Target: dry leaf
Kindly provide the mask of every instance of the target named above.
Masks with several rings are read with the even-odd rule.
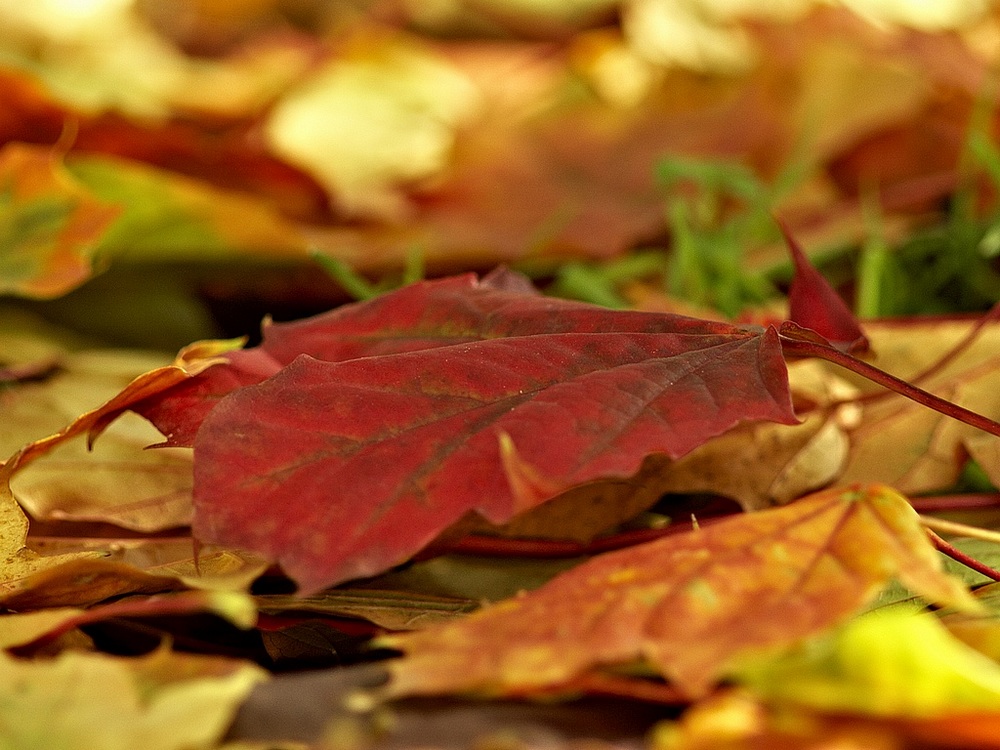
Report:
[[[69,750],[86,750],[99,747],[105,750],[189,750],[193,748],[208,748],[219,742],[239,705],[254,686],[267,679],[264,671],[253,665],[221,658],[183,655],[160,650],[138,660],[69,651],[51,660],[25,662],[0,653],[0,746],[7,748],[65,748]]]
[[[93,257],[101,238],[120,214],[120,207],[99,198],[75,179],[62,165],[61,155],[48,148],[11,142],[0,150],[0,242],[4,249],[0,264],[0,292],[30,297],[49,298],[65,293],[86,281],[91,275]]]
[[[878,481],[891,484],[902,492],[918,493],[944,489],[954,484],[964,463],[966,452],[974,452],[987,472],[996,473],[993,457],[1000,439],[984,435],[976,429],[895,395],[887,395],[863,405],[863,418],[850,434],[851,447],[847,463],[839,482]],[[925,321],[909,319],[897,321],[872,321],[866,326],[875,356],[874,364],[903,379],[912,380],[965,339],[977,324],[974,320],[944,319]],[[920,387],[993,419],[1000,418],[1000,354],[1000,324],[986,323],[972,342],[930,377],[919,381]],[[872,392],[872,387],[855,381],[863,391]]]
[[[405,657],[391,665],[393,695],[474,691],[494,693],[523,692],[558,686],[595,666],[623,664],[644,657],[683,691],[693,697],[704,693],[740,653],[789,644],[844,620],[868,602],[894,577],[926,598],[974,608],[974,600],[958,582],[943,573],[940,561],[907,501],[889,488],[875,486],[822,492],[785,507],[729,519],[706,528],[600,556],[561,575],[534,592],[491,606],[457,622],[411,634],[383,638],[381,643],[405,651]]]

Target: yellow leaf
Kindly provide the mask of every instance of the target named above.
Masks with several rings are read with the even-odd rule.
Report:
[[[52,660],[22,661],[0,654],[0,747],[4,750],[135,750],[187,750],[213,747],[219,742],[239,705],[254,686],[266,679],[266,673],[254,665],[220,658],[183,655],[161,650],[141,659],[128,659],[96,654],[67,652]]]
[[[928,718],[1000,708],[1000,665],[956,639],[934,616],[896,607],[873,612],[852,621],[829,636],[808,642],[784,656],[755,658],[736,668],[734,678],[770,703],[790,703],[830,713],[849,713],[891,717]]]

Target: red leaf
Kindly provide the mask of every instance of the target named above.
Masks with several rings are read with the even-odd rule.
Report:
[[[865,351],[868,347],[868,342],[857,320],[841,298],[825,279],[812,265],[785,225],[779,221],[795,266],[795,272],[789,293],[789,317],[794,323],[814,331],[839,348],[848,351]]]
[[[393,294],[328,316],[327,337],[309,338],[311,326],[324,327],[317,320],[278,329],[297,345],[312,341],[324,356],[355,360],[325,362],[303,355],[268,381],[235,391],[221,400],[204,420],[195,440],[195,533],[203,540],[250,548],[280,562],[306,592],[354,577],[368,576],[407,559],[445,529],[473,509],[496,524],[578,483],[610,475],[632,475],[644,456],[658,451],[676,457],[744,420],[795,421],[777,334],[773,329],[758,334],[705,320],[616,311],[497,289],[465,276],[401,290]],[[281,358],[314,344],[285,348],[273,332],[262,347]]]
[[[233,390],[258,383],[280,371],[282,365],[260,349],[232,351],[224,355],[228,362],[218,364],[128,407],[154,424],[165,436],[165,441],[156,447],[191,447],[194,443],[195,436],[204,418],[218,401]]]
[[[231,391],[267,379],[302,354],[330,362],[420,350],[487,339],[568,332],[592,333],[608,330],[658,332],[669,326],[672,330],[692,334],[728,333],[736,329],[726,324],[680,317],[666,319],[661,314],[605,311],[595,316],[595,308],[579,303],[542,297],[524,276],[500,268],[480,280],[470,274],[414,284],[365,302],[348,305],[308,319],[284,324],[265,325],[260,348],[228,353],[229,365],[213,367],[132,408],[155,424],[168,438],[166,445],[191,447],[199,425],[218,400]]]

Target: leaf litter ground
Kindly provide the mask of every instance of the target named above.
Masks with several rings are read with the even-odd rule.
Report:
[[[880,209],[887,214],[869,223],[868,234],[882,242],[912,230],[914,218],[939,211],[942,197],[952,197],[951,224],[944,240],[931,231],[915,238],[897,255],[871,241],[859,276],[859,305],[866,311],[924,308],[952,297],[965,306],[996,298],[988,237],[975,236],[959,221],[970,204],[959,162],[967,111],[981,87],[977,78],[989,65],[950,35],[917,34],[906,30],[874,36],[849,15],[828,9],[792,27],[762,27],[746,38],[774,53],[743,79],[740,94],[708,75],[695,78],[669,71],[668,97],[652,86],[635,99],[601,75],[609,59],[649,66],[636,56],[633,37],[642,24],[581,30],[578,19],[557,19],[550,32],[565,51],[540,55],[536,44],[506,41],[501,46],[517,54],[499,56],[481,44],[450,44],[452,31],[417,44],[401,29],[364,27],[329,56],[330,68],[317,63],[315,40],[249,47],[236,57],[200,58],[194,67],[170,45],[150,45],[141,68],[147,84],[139,93],[115,80],[113,66],[89,76],[87,87],[60,87],[60,69],[80,66],[60,46],[45,60],[31,60],[32,50],[51,49],[47,43],[14,49],[12,59],[27,59],[24,70],[4,69],[2,94],[9,116],[1,125],[9,223],[3,224],[4,236],[21,253],[7,266],[8,290],[17,295],[47,297],[82,283],[111,259],[113,299],[104,299],[99,316],[69,294],[65,308],[91,317],[115,317],[105,306],[124,297],[112,273],[137,259],[269,256],[304,259],[307,244],[318,243],[329,256],[377,271],[410,255],[415,242],[425,249],[424,260],[453,268],[465,260],[486,268],[499,260],[553,249],[596,256],[615,252],[668,226],[675,239],[672,254],[653,271],[670,270],[670,288],[689,292],[695,303],[712,303],[734,314],[746,300],[760,301],[768,279],[746,276],[738,263],[747,245],[765,244],[774,238],[768,220],[764,232],[754,219],[726,224],[728,202],[785,200],[796,230],[806,227],[827,242],[860,236],[857,203],[870,185],[878,184]],[[4,467],[13,476],[15,493],[21,493],[33,515],[30,531],[15,503],[5,496],[4,551],[9,554],[4,602],[11,609],[31,610],[60,604],[88,605],[129,592],[154,592],[187,586],[244,588],[262,570],[261,560],[234,550],[192,552],[187,531],[165,528],[163,539],[119,530],[105,537],[79,538],[87,517],[146,529],[156,518],[137,519],[109,493],[101,502],[74,503],[72,472],[81,457],[59,452],[72,436],[95,436],[123,409],[134,407],[162,427],[174,446],[195,446],[196,459],[215,438],[231,438],[239,429],[258,441],[244,447],[262,454],[246,471],[260,473],[276,504],[287,499],[279,486],[283,471],[295,473],[296,465],[276,452],[287,443],[294,445],[296,425],[312,415],[299,399],[283,400],[274,393],[273,382],[286,383],[303,394],[314,388],[348,413],[351,400],[339,401],[330,379],[353,374],[355,392],[377,385],[383,407],[379,411],[388,425],[403,420],[414,434],[425,428],[439,441],[441,461],[423,461],[407,483],[406,472],[414,467],[382,445],[388,429],[370,416],[360,436],[345,417],[332,434],[320,425],[312,435],[320,446],[295,481],[337,484],[337,473],[326,473],[338,459],[365,470],[375,478],[354,486],[356,506],[371,502],[381,478],[395,487],[389,497],[408,497],[426,518],[391,546],[354,568],[343,560],[322,558],[322,570],[311,582],[305,563],[297,578],[307,589],[403,560],[440,532],[434,549],[461,549],[459,535],[484,523],[451,519],[475,508],[496,521],[573,486],[561,499],[596,508],[609,490],[600,480],[579,485],[582,477],[629,474],[639,466],[642,450],[685,451],[701,434],[679,436],[640,424],[634,455],[618,464],[590,456],[570,442],[550,449],[542,444],[562,437],[546,423],[517,431],[523,412],[544,406],[563,410],[567,426],[589,425],[592,438],[611,423],[594,418],[594,409],[573,412],[572,387],[566,399],[553,399],[562,385],[543,381],[541,391],[522,385],[545,369],[561,364],[554,357],[591,357],[594,363],[645,374],[664,351],[648,344],[665,332],[626,328],[629,346],[605,346],[602,359],[581,344],[622,329],[589,309],[553,304],[572,330],[532,330],[550,303],[537,300],[538,318],[519,331],[489,328],[500,315],[475,303],[464,313],[470,279],[452,281],[457,289],[450,312],[466,331],[450,329],[415,303],[410,311],[420,319],[402,324],[398,331],[381,323],[394,319],[395,309],[366,308],[377,322],[365,335],[352,328],[359,322],[345,313],[348,336],[335,335],[339,353],[306,342],[305,332],[296,326],[272,325],[259,348],[236,352],[227,343],[187,352],[172,366],[142,378],[108,406],[87,414],[52,440],[32,443]],[[898,746],[904,737],[988,746],[997,733],[988,731],[995,690],[994,662],[977,662],[951,636],[910,618],[852,619],[843,628],[809,640],[785,661],[735,665],[730,677],[742,685],[743,694],[715,694],[686,715],[678,734],[658,733],[650,742],[656,747],[738,745],[807,746],[833,737],[862,746]],[[891,481],[908,487],[944,487],[961,471],[966,451],[989,469],[995,461],[993,439],[918,408],[897,407],[899,399],[860,403],[862,429],[852,430],[848,419],[831,420],[828,413],[860,405],[837,403],[837,396],[815,398],[809,388],[783,388],[771,409],[783,412],[790,400],[807,422],[809,432],[796,456],[812,456],[832,445],[848,446],[846,459],[829,460],[819,484],[844,475],[863,482],[885,480],[879,474],[879,455],[906,456],[896,461]],[[237,704],[254,678],[241,678],[237,689],[219,688],[197,680],[208,671],[221,678],[224,667],[202,669],[161,654],[166,671],[192,679],[189,693],[157,699],[158,683],[138,660],[95,669],[72,659],[34,665],[54,667],[34,683],[30,661],[7,670],[22,694],[64,697],[51,683],[66,683],[59,675],[76,674],[83,711],[66,718],[100,716],[100,690],[91,685],[119,684],[122,700],[150,699],[133,722],[132,705],[111,707],[134,728],[154,733],[155,738],[119,734],[128,745],[160,746],[152,740],[214,743],[213,737],[170,736],[162,727],[160,709],[200,708],[200,690],[227,692]],[[708,188],[693,201],[668,199],[669,222],[663,220],[664,198],[652,185],[649,165],[668,147],[683,152],[741,154],[745,163],[768,170],[797,149],[798,130],[803,117],[820,130],[808,151],[821,169],[784,198],[760,188],[749,169],[692,163],[673,171],[683,181],[693,176]],[[457,144],[452,164],[414,160],[414,152],[401,147],[399,164],[364,149],[356,130],[337,128],[317,103],[335,103],[334,111],[355,112],[374,104],[402,117],[390,121],[405,125],[385,141],[403,145],[421,142],[410,135],[433,135]],[[374,580],[381,586],[406,576],[430,585],[442,570],[459,570],[467,591],[417,595],[379,623],[424,622],[419,612],[464,612],[478,599],[464,568],[453,559],[428,559]],[[787,327],[780,334],[705,324],[681,335],[689,343],[743,338],[773,365],[784,354],[835,357],[824,342]],[[306,651],[344,643],[327,638],[316,612],[336,613],[336,597],[319,592],[309,599],[313,620],[310,624],[274,596],[260,628],[293,622],[283,630],[289,650],[296,643]],[[993,410],[988,362],[964,366],[921,384],[989,417],[1000,416]],[[163,601],[139,599],[65,615],[91,621],[87,633],[96,633],[97,621],[131,611],[133,625],[156,623],[154,612],[212,610],[209,595]],[[477,475],[460,488],[466,498],[459,508],[434,507],[434,493],[448,488],[456,452],[449,453],[448,428],[478,434]],[[592,693],[629,689],[634,697],[662,698],[673,690],[673,701],[679,694],[670,684],[593,670],[574,681],[574,689]],[[417,99],[435,113],[430,119],[413,116],[413,97],[406,98],[407,111],[377,98],[382,86],[361,87],[345,101],[341,83],[372,75],[398,94],[401,80],[434,87],[440,96]],[[17,396],[37,384],[44,399],[48,374],[75,369],[76,362],[38,357],[24,365],[4,362],[3,383]],[[597,519],[584,518],[575,532],[581,539],[608,528],[656,500],[658,486],[653,478],[682,462],[660,455],[658,464],[642,464],[645,484],[639,504],[622,516],[598,509]],[[445,351],[490,355],[511,348],[509,376],[533,396],[525,401],[481,364],[465,382]],[[790,316],[843,348],[858,338],[830,300]],[[326,738],[341,748],[345,737],[377,733],[378,711],[366,714],[367,728],[358,724],[358,701],[343,694],[373,680],[346,675],[341,697],[352,707]],[[910,718],[892,727],[823,713],[845,707],[863,714],[862,707],[843,696],[901,696],[898,704],[880,702],[888,716],[905,714]],[[264,60],[271,81],[290,81],[317,70],[316,81],[334,82],[332,90],[279,97],[246,74]],[[768,434],[758,422],[729,430],[724,418],[713,429],[734,441],[717,449],[713,472],[726,467],[725,453],[742,440],[760,441],[756,453],[766,463]],[[96,61],[119,46],[105,42],[116,33],[121,40],[144,32],[116,16],[73,48],[91,50]],[[231,479],[230,453],[214,456],[214,466],[197,492],[200,516],[211,516],[215,487]],[[320,120],[324,137],[297,144],[282,130],[290,106]],[[588,272],[602,300],[624,305],[625,285],[593,271],[600,266],[575,263],[575,290]],[[276,551],[268,540],[252,540],[272,561],[284,554],[288,569],[311,534],[329,542],[328,534],[303,527]],[[135,507],[156,508],[156,493],[165,487],[178,496],[172,523],[185,518],[186,487],[135,484]],[[40,657],[46,648],[88,648],[80,630],[57,635],[60,625],[32,646]],[[378,384],[379,368],[367,359],[411,364],[407,388]],[[473,122],[473,89],[463,75],[484,88],[496,108],[487,127]],[[340,613],[364,613],[364,589],[374,581],[335,588],[341,594]],[[520,361],[523,350],[514,339],[549,340],[549,359]],[[475,401],[485,427],[478,433],[448,408]],[[981,618],[960,632],[988,653],[990,621]],[[660,532],[649,527],[599,538],[596,545],[632,543]],[[997,155],[986,138],[971,138],[973,161],[988,168]],[[92,112],[93,99],[106,89],[120,95],[115,104],[125,114]],[[915,657],[905,649],[920,640],[935,644],[947,663]],[[398,398],[416,392],[424,399],[428,423],[399,406]],[[775,679],[814,697],[807,707],[773,691]],[[518,713],[495,713],[479,726],[485,732],[517,722]],[[204,721],[204,714],[186,713],[191,724],[205,723],[215,733],[225,723],[229,708]],[[240,511],[219,520],[219,528],[237,536],[248,522]],[[526,19],[488,18],[491,27],[518,34]],[[690,28],[691,34],[719,34],[735,43],[732,27]],[[781,495],[770,478],[756,495],[762,505]],[[659,506],[676,517],[671,532],[687,523],[677,502]],[[190,297],[168,292],[170,310],[190,309]],[[628,492],[628,478],[614,479],[610,506]],[[948,414],[973,419],[968,413],[908,391]],[[409,742],[425,746],[435,734],[425,722]],[[58,711],[41,718],[51,728],[48,747],[59,737]],[[866,97],[829,95],[864,81]],[[519,281],[504,290],[520,294],[514,308],[531,307]],[[158,272],[146,272],[156,288],[179,286]],[[370,612],[392,600],[383,590],[367,601]],[[301,324],[327,337],[330,318]],[[786,481],[794,498],[810,488],[808,480]],[[725,383],[711,368],[689,380]],[[327,620],[343,631],[362,627],[359,620]],[[866,485],[855,490],[869,499],[890,491]],[[898,282],[908,257],[921,272]],[[904,374],[886,361],[885,346],[875,345],[882,368]],[[174,88],[164,86],[154,73],[171,68]],[[426,703],[418,710],[396,714],[409,719],[435,711]],[[581,738],[602,736],[612,743],[622,735],[602,734],[591,726]],[[126,304],[118,327],[139,317]],[[695,401],[660,411],[672,419]],[[113,453],[90,457],[108,468],[114,463]],[[199,74],[225,73],[223,88]],[[932,333],[912,332],[919,347],[930,351],[925,338]],[[233,498],[249,486],[238,482],[224,490]],[[690,361],[691,349],[670,350],[673,358]],[[767,248],[752,247],[752,264],[767,256]],[[94,477],[87,495],[114,479]],[[511,551],[519,540],[486,539]],[[352,157],[360,153],[380,157],[360,166]],[[649,82],[660,81],[664,71],[653,62]],[[619,427],[628,410],[619,407],[610,427]],[[181,118],[159,120],[149,114],[184,112]],[[597,378],[584,367],[577,374],[588,385]],[[194,629],[172,632],[190,645]],[[18,715],[39,724],[30,704]],[[576,337],[570,347],[552,347],[551,341]],[[710,734],[724,722],[730,733],[726,738]],[[845,392],[827,375],[830,394]],[[774,430],[799,430],[800,426],[768,424]],[[865,460],[857,460],[860,444],[870,446]],[[747,516],[750,526],[773,511]],[[598,96],[580,99],[581,84]],[[898,643],[899,649],[873,648],[872,644]],[[786,457],[786,480],[797,464]],[[625,602],[626,607],[656,606],[649,602]],[[572,78],[573,96],[567,98],[565,79]],[[713,529],[699,509],[705,535]],[[533,529],[556,522],[535,518]],[[298,507],[286,515],[310,518]],[[861,550],[858,560],[868,560],[873,550]],[[246,414],[260,408],[266,421]],[[209,138],[201,114],[209,111]],[[72,541],[58,536],[60,530],[71,530]],[[815,295],[791,293],[807,303]],[[891,574],[891,564],[871,580]],[[314,358],[293,364],[301,353]],[[414,288],[417,296],[436,286]],[[54,313],[62,300],[43,309]],[[944,686],[932,696],[927,686]],[[235,642],[234,630],[227,631],[228,642]],[[536,550],[545,540],[529,540]],[[522,109],[536,114],[524,121]],[[505,401],[516,407],[501,413]],[[754,388],[753,382],[740,382],[742,388]]]

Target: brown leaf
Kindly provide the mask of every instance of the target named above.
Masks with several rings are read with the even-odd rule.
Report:
[[[212,591],[244,591],[268,567],[265,562],[249,554],[211,547],[202,547],[196,551],[193,539],[189,536],[170,538],[50,538],[40,539],[29,536],[26,543],[12,558],[16,563],[5,566],[0,581],[0,606],[19,611],[58,606],[87,606],[125,594],[140,593],[151,594],[177,590],[187,587]]]
[[[65,564],[83,561],[95,561],[104,555],[98,551],[77,551],[59,555],[42,556],[26,546],[28,527],[28,520],[13,497],[6,483],[0,483],[0,595],[8,593],[18,582],[31,576]]]
[[[974,607],[974,600],[958,582],[942,572],[941,562],[905,498],[886,487],[872,486],[822,492],[786,507],[733,518],[705,528],[598,557],[555,578],[535,592],[494,605],[453,624],[381,639],[382,644],[403,650],[406,656],[392,665],[394,695],[464,691],[523,692],[558,686],[597,666],[621,664],[644,658],[692,697],[704,693],[726,669],[734,657],[752,650],[792,643],[842,621],[870,601],[894,577],[928,599]]]
[[[146,451],[142,449],[160,439],[159,433],[142,420],[132,415],[115,423],[91,453],[81,439],[57,446],[53,454],[18,474],[12,486],[19,503],[36,519],[69,518],[112,522],[127,528],[153,531],[189,523],[191,512],[191,457],[184,451]],[[114,350],[63,351],[56,360],[60,366],[38,377],[5,389],[0,396],[6,418],[0,430],[0,452],[6,456],[37,436],[55,432],[102,401],[116,396],[133,378],[162,364],[167,358],[159,354]],[[38,346],[56,341],[41,337],[34,342]]]
[[[127,384],[123,390],[101,406],[83,413],[59,432],[23,446],[0,467],[0,481],[8,482],[18,470],[69,440],[85,434],[90,444],[116,419],[134,404],[184,381],[207,368],[226,361],[219,356],[238,347],[241,343],[230,341],[206,341],[193,344],[180,352],[172,364],[145,372]]]

